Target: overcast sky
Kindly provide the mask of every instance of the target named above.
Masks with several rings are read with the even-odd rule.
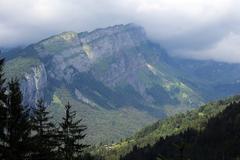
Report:
[[[79,32],[117,24],[124,24],[132,22],[143,26],[151,39],[159,43],[168,50],[170,54],[203,59],[211,59],[229,62],[240,62],[240,0],[0,0],[0,47],[14,46],[36,42],[51,35],[66,31],[74,31]]]

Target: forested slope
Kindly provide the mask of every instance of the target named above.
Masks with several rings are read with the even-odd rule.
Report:
[[[161,148],[168,150],[172,149],[172,152],[168,153],[170,154],[177,153],[174,155],[179,156],[179,154],[173,144],[173,148],[170,147],[172,144],[168,144],[168,139],[172,139],[181,137],[180,139],[185,136],[186,138],[190,138],[195,136],[210,129],[211,130],[214,122],[216,121],[216,127],[223,126],[227,124],[222,124],[222,120],[218,122],[217,120],[223,117],[227,118],[229,116],[237,119],[238,115],[238,111],[239,107],[233,107],[232,103],[239,102],[240,96],[236,96],[226,99],[215,102],[209,103],[203,106],[198,109],[190,111],[184,114],[178,114],[161,121],[159,121],[143,129],[137,133],[132,137],[118,143],[110,145],[106,145],[98,148],[93,151],[95,155],[96,154],[101,155],[107,159],[118,159],[123,156],[128,154],[124,159],[135,159],[139,156],[143,158],[150,159],[146,157],[151,156],[156,158],[161,152],[159,154],[157,149],[155,152],[155,148],[159,148],[158,147],[159,142],[161,144]],[[224,134],[224,128],[219,128],[222,133]],[[166,153],[163,149],[161,153]],[[232,119],[228,119],[226,120],[233,121]],[[239,132],[235,132],[237,133],[232,134],[239,134]],[[218,133],[217,129],[215,134]],[[216,129],[213,130],[213,134]],[[169,158],[174,158],[173,156]],[[233,111],[236,110],[236,113]],[[132,152],[129,154],[127,153]]]

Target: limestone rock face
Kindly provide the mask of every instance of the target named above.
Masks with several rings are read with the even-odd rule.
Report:
[[[21,82],[21,88],[23,92],[23,94],[24,104],[28,104],[34,107],[36,103],[40,98],[44,98],[44,92],[47,86],[47,75],[46,70],[43,64],[40,65],[32,67],[30,72],[24,74],[24,76]]]
[[[62,80],[60,79],[70,80],[72,75],[72,69],[73,69],[79,72],[85,72],[92,71],[95,64],[104,63],[103,61],[110,59],[117,61],[120,61],[120,64],[116,63],[110,67],[110,73],[105,73],[110,75],[120,66],[119,70],[122,72],[126,70],[126,65],[122,56],[126,54],[127,50],[133,49],[147,42],[147,39],[143,28],[133,24],[129,24],[127,25],[119,25],[103,29],[98,29],[92,32],[84,32],[79,34],[72,32],[65,32],[59,35],[53,36],[34,45],[34,48],[40,57],[44,59],[49,62],[47,67],[50,68],[50,76]],[[101,78],[105,83],[105,78]],[[105,76],[106,78],[109,76]]]
[[[128,99],[132,96],[137,97],[141,97],[141,105],[153,106],[165,104],[173,105],[169,102],[174,99],[179,104],[187,104],[191,106],[197,105],[201,102],[201,98],[194,94],[194,92],[186,85],[178,86],[182,83],[173,75],[168,75],[168,71],[172,72],[172,68],[164,61],[169,58],[162,48],[158,45],[151,42],[147,37],[143,28],[134,24],[129,24],[125,25],[118,25],[89,32],[76,33],[74,32],[65,32],[48,38],[32,45],[32,50],[41,60],[44,64],[48,78],[52,81],[68,84],[76,98],[91,104],[102,105],[102,101],[103,103],[112,107],[117,107],[128,104],[129,105],[138,104],[138,102],[126,102],[126,104],[121,104],[116,98],[120,96]],[[131,91],[127,98],[125,93],[130,87]],[[189,101],[190,96],[195,96],[193,101]],[[124,100],[127,101],[137,101],[135,100]],[[78,75],[84,75],[84,78]],[[102,89],[106,86],[106,90]],[[159,87],[159,91],[155,89]],[[174,92],[175,89],[179,92]]]

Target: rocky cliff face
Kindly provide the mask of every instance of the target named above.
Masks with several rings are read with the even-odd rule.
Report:
[[[112,56],[116,56],[123,55],[126,50],[130,50],[138,46],[139,46],[147,41],[144,30],[140,27],[133,24],[127,25],[120,25],[103,29],[98,29],[92,32],[84,32],[79,34],[72,32],[65,32],[59,35],[54,36],[40,42],[34,45],[34,49],[37,51],[38,55],[42,58],[49,58],[51,63],[49,67],[51,68],[50,75],[55,78],[68,80],[71,76],[72,69],[73,69],[79,72],[87,72],[91,70],[94,65],[100,63],[106,59],[110,59]]]
[[[143,101],[141,103],[144,105],[156,106],[164,104],[165,105],[173,105],[169,102],[173,100],[181,105],[195,106],[201,103],[201,98],[196,95],[189,87],[181,82],[173,75],[164,75],[166,71],[171,70],[171,67],[167,66],[162,58],[165,54],[159,45],[150,42],[147,37],[143,28],[134,24],[129,24],[127,25],[119,25],[102,29],[98,29],[91,32],[76,33],[74,32],[65,32],[51,37],[33,45],[33,49],[46,65],[47,71],[49,78],[63,82],[63,81],[72,87],[72,92],[79,91],[74,95],[78,98],[80,94],[87,99],[89,102],[98,99],[97,105],[101,100],[107,105],[107,100],[111,102],[111,106],[117,107],[121,106],[117,99],[112,102],[112,97],[123,96],[130,86],[131,94],[127,96],[142,97]],[[97,85],[92,83],[85,84],[84,89],[73,84],[79,79],[79,73],[88,73],[90,79],[87,81],[92,81],[90,77],[92,76],[101,83]],[[166,96],[153,89],[159,86]],[[101,89],[98,88],[102,85],[102,87],[108,87],[105,92],[110,92],[110,96]],[[194,95],[195,97],[194,101],[189,101],[189,97]],[[129,102],[128,105],[136,105],[138,102]],[[178,90],[178,92],[174,92],[174,90]],[[79,83],[82,79],[80,77]],[[97,97],[94,99],[91,97]]]
[[[31,70],[29,72],[25,73],[21,81],[21,88],[23,92],[24,105],[25,104],[29,104],[27,105],[35,106],[36,103],[38,99],[44,98],[45,91],[47,86],[47,75],[46,70],[43,64],[32,67]]]

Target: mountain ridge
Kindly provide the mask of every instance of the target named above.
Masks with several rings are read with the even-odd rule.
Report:
[[[100,139],[95,132],[88,139],[94,141],[102,141],[111,142],[111,140],[118,140],[124,137],[132,134],[138,129],[157,120],[180,111],[185,111],[198,106],[209,100],[237,93],[238,91],[237,82],[240,78],[237,73],[239,65],[234,66],[226,64],[228,71],[217,62],[205,65],[206,61],[199,61],[189,60],[187,64],[186,60],[170,57],[164,48],[148,39],[143,28],[137,25],[131,24],[126,25],[118,25],[101,29],[97,29],[91,32],[83,32],[79,33],[71,32],[67,32],[53,36],[18,50],[13,53],[16,55],[7,60],[6,70],[11,71],[11,74],[7,77],[19,76],[22,80],[22,89],[26,95],[34,95],[25,99],[25,101],[33,106],[37,99],[42,98],[46,99],[50,109],[60,116],[62,112],[62,104],[67,103],[66,96],[74,102],[75,108],[86,121],[91,128],[101,120],[105,122],[93,131],[99,131]],[[216,85],[222,86],[224,90],[224,85],[234,85],[226,93],[220,90],[220,92],[215,92],[211,77],[215,77],[219,77]],[[208,76],[200,76],[197,72],[208,73]],[[125,109],[130,111],[125,118],[123,115]],[[116,132],[107,131],[112,127],[116,128]],[[107,139],[106,135],[110,132],[112,139]],[[130,126],[124,127],[123,122],[127,123],[126,118]],[[100,129],[103,125],[107,126],[105,131]],[[227,78],[223,75],[224,71],[228,74]],[[212,97],[206,100],[207,95]],[[220,72],[215,72],[215,70],[220,70]],[[114,118],[118,119],[117,123]]]

